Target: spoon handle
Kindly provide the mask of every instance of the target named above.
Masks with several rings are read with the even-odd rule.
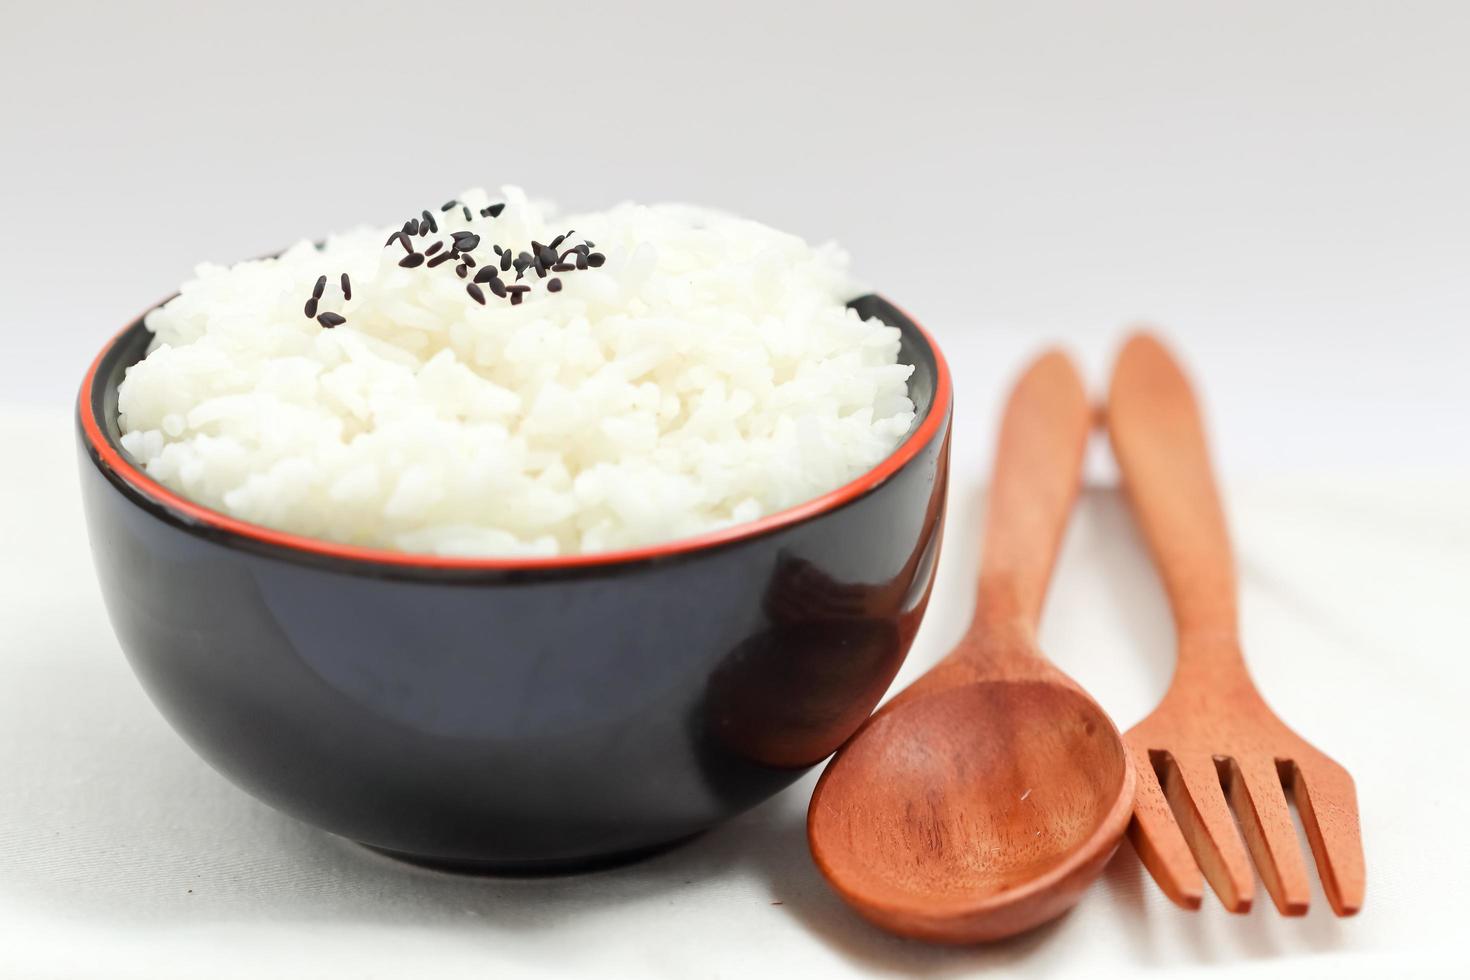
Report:
[[[1162,575],[1181,640],[1200,638],[1233,641],[1237,628],[1236,574],[1224,515],[1212,471],[1199,408],[1184,373],[1157,338],[1137,333],[1124,346],[1115,365],[1108,401],[1108,430],[1129,498]]]
[[[1043,600],[1069,515],[1078,491],[1085,448],[1093,418],[1081,377],[1069,357],[1055,349],[1036,359],[1017,383],[1007,403],[999,435],[987,509],[977,606],[972,631],[984,635],[1015,626],[1032,635],[1039,623]]]

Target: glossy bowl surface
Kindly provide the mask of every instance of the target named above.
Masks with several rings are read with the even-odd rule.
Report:
[[[944,359],[921,328],[883,299],[869,295],[854,305],[902,329],[903,360],[916,366],[909,388],[920,412],[904,441],[881,466],[816,501],[723,531],[633,551],[549,559],[448,559],[337,545],[246,524],[188,501],[152,481],[119,448],[116,390],[126,368],[144,356],[149,337],[140,317],[112,340],[93,363],[79,396],[77,433],[84,507],[97,572],[114,630],[140,681],[169,722],[209,763],[246,791],[299,819],[395,855],[432,864],[518,872],[582,867],[653,850],[698,833],[774,794],[838,747],[870,713],[900,667],[925,609],[937,561],[945,504],[952,395]]]

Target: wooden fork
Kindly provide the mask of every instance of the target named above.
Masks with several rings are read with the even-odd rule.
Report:
[[[1223,513],[1211,471],[1199,410],[1182,371],[1158,340],[1141,333],[1128,340],[1115,365],[1107,407],[1107,425],[1128,496],[1162,575],[1177,627],[1178,667],[1161,705],[1124,736],[1138,773],[1138,791],[1130,837],[1146,867],[1166,894],[1181,907],[1199,908],[1202,892],[1201,871],[1228,911],[1247,912],[1252,904],[1253,882],[1247,851],[1275,905],[1284,916],[1306,914],[1311,887],[1283,790],[1294,796],[1330,905],[1339,916],[1356,914],[1364,898],[1365,874],[1354,785],[1346,770],[1291,731],[1269,708],[1250,679],[1239,644],[1235,571]]]

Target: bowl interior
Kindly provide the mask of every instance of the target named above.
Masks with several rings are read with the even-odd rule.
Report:
[[[252,526],[184,499],[146,477],[122,448],[118,412],[118,388],[128,368],[144,358],[152,337],[141,316],[118,334],[98,356],[82,392],[81,411],[89,413],[99,437],[116,458],[103,461],[123,470],[121,481],[134,499],[166,517],[197,525],[203,523],[279,546],[331,552],[334,556],[395,564],[511,568],[529,568],[544,565],[600,565],[722,543],[775,529],[854,499],[888,478],[913,456],[949,409],[949,380],[943,360],[929,336],[909,316],[881,296],[869,293],[848,304],[865,318],[875,318],[900,330],[900,361],[915,367],[908,384],[916,415],[903,439],[883,463],[850,483],[822,497],[750,523],[701,536],[660,543],[649,548],[544,559],[476,559],[440,560],[435,557],[342,546]]]

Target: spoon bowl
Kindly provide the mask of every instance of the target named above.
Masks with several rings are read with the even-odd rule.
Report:
[[[994,680],[966,684],[912,700],[880,714],[843,752],[843,765],[830,767],[809,818],[816,859],[841,895],[880,926],[902,921],[905,933],[942,941],[972,942],[1009,935],[1044,922],[1071,905],[1122,836],[1130,814],[1129,764],[1110,720],[1087,695],[1055,680]],[[905,854],[911,861],[893,862],[894,852]],[[829,841],[847,841],[847,846],[827,847]],[[886,778],[872,782],[872,772],[883,772]]]

